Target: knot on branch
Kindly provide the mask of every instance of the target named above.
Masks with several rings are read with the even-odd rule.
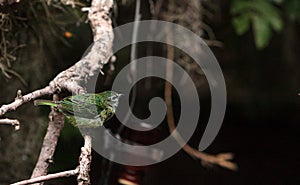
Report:
[[[17,91],[17,95],[15,99],[15,100],[20,99],[22,100],[23,99],[22,92],[20,89]]]

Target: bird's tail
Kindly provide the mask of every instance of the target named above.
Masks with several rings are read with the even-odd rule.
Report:
[[[44,105],[48,106],[57,107],[57,103],[54,102],[49,100],[35,100],[34,103],[35,106]]]

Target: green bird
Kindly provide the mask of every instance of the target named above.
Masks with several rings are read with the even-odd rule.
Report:
[[[80,94],[68,97],[56,102],[48,100],[35,100],[33,105],[45,105],[50,106],[55,108],[61,112],[66,116],[67,120],[71,122],[74,126],[79,127],[95,127],[102,126],[104,122],[110,119],[114,114],[118,105],[119,99],[122,94],[117,93],[112,91],[106,91],[101,93],[95,94]]]

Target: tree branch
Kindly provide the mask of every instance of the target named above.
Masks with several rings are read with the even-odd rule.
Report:
[[[77,180],[79,185],[89,185],[90,183],[89,173],[90,169],[91,159],[92,141],[90,136],[86,135],[84,138],[85,142],[84,147],[81,148],[81,153],[79,159],[79,166],[75,169],[57,173],[53,174],[43,175],[35,177],[30,178],[32,179],[25,180],[11,184],[12,185],[23,185],[36,183],[43,184],[43,182],[63,177],[67,177],[71,176],[78,175]]]
[[[20,106],[28,102],[44,95],[50,95],[56,93],[60,93],[62,89],[64,89],[76,94],[85,93],[86,89],[81,85],[88,81],[93,76],[100,72],[103,74],[101,70],[108,61],[112,53],[113,38],[114,38],[109,12],[113,4],[113,0],[92,0],[91,7],[84,9],[88,11],[88,17],[93,33],[94,39],[93,37],[94,42],[85,56],[71,67],[60,73],[45,87],[23,96],[19,90],[15,99],[11,104],[3,105],[0,109],[0,117],[9,111],[15,110]],[[49,115],[50,122],[44,140],[39,158],[31,178],[34,178],[46,175],[48,170],[49,164],[52,163],[52,159],[60,132],[62,130],[64,121],[64,116],[53,109]],[[90,180],[89,175],[91,159],[91,136],[84,136],[85,144],[82,148],[81,154],[79,160],[80,164],[78,168],[79,172],[78,179],[78,184],[83,185],[90,184]],[[14,122],[7,119],[5,119],[1,122],[8,122],[12,123]]]
[[[29,184],[42,182],[50,180],[59,178],[63,177],[67,177],[77,175],[78,173],[78,169],[74,169],[76,170],[70,170],[66,171],[53,174],[49,174],[47,175],[34,178],[26,180],[25,180],[11,184],[12,185],[24,185]]]
[[[33,178],[46,175],[47,174],[49,165],[53,163],[53,157],[59,136],[64,125],[64,120],[65,116],[64,115],[53,108],[49,115],[49,120],[50,120],[45,137],[43,142],[41,151],[37,162],[32,174],[31,178]],[[55,94],[53,97],[53,101],[58,101],[58,98]]]
[[[88,8],[89,11],[88,16],[90,23],[92,31],[93,29],[94,42],[87,54],[79,61],[69,68],[64,71],[60,73],[50,82],[48,86],[28,94],[15,99],[15,101],[11,103],[6,105],[2,105],[0,109],[0,116],[4,115],[6,112],[14,110],[18,108],[19,106],[44,95],[50,95],[56,92],[59,93],[63,89],[65,89],[76,94],[80,93],[84,93],[87,91],[82,87],[82,83],[86,83],[91,77],[100,72],[104,65],[108,62],[109,58],[112,54],[113,32],[110,18],[109,17],[109,10],[113,4],[113,0],[93,0],[90,8]]]
[[[20,129],[20,125],[19,121],[15,119],[10,119],[6,118],[4,119],[0,119],[0,124],[6,124],[11,125],[15,127],[15,130],[19,130]]]
[[[5,105],[2,105],[0,109],[0,116],[4,115],[6,112],[10,111],[15,110],[20,106],[30,101],[42,96],[52,94],[54,93],[54,89],[49,86],[46,87],[35,91],[30,93],[23,96],[22,95],[20,90],[18,90],[17,95],[17,96],[13,102],[9,104]]]
[[[78,178],[77,176],[78,185],[89,185],[90,183],[90,179],[89,175],[91,160],[91,156],[92,140],[90,136],[86,135],[84,137],[85,142],[84,147],[81,148],[81,153],[79,159],[79,168],[78,166],[79,171]]]

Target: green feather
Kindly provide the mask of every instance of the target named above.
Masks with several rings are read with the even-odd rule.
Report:
[[[95,94],[80,94],[68,97],[56,102],[51,101],[47,100],[35,100],[34,103],[36,105],[46,105],[54,107],[67,116],[67,119],[74,123],[72,125],[81,127],[85,126],[90,127],[95,127],[103,125],[103,123],[111,118],[114,114],[118,105],[118,102],[121,95],[115,92],[111,91],[106,91],[101,93]],[[76,116],[76,119],[73,117]]]

